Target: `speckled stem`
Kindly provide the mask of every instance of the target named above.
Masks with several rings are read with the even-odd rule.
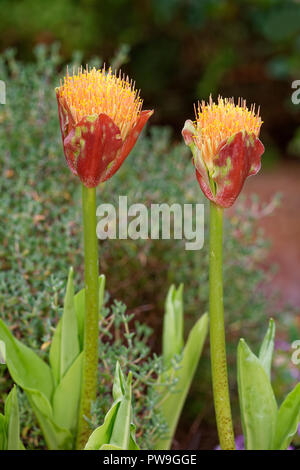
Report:
[[[215,410],[218,432],[221,449],[226,450],[231,450],[235,448],[230,402],[227,371],[225,334],[224,321],[223,294],[222,257],[223,233],[223,209],[210,202],[210,255],[209,280],[210,292],[209,296],[210,310],[210,341],[213,390]]]
[[[84,352],[82,382],[81,397],[76,448],[83,449],[91,433],[90,427],[86,419],[90,417],[91,403],[96,400],[97,380],[98,355],[99,315],[99,296],[98,273],[98,247],[96,233],[96,192],[95,188],[88,188],[82,185],[82,202],[84,237],[85,284],[85,318],[84,341]]]

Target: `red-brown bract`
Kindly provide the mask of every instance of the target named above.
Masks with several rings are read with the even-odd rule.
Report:
[[[79,69],[77,74],[67,75],[60,87],[56,88],[60,124],[65,156],[68,164],[72,172],[77,175],[86,187],[95,187],[101,182],[105,181],[114,175],[129,154],[148,119],[153,114],[153,110],[142,110],[142,101],[133,84],[129,79],[104,68],[100,70],[92,69]]]

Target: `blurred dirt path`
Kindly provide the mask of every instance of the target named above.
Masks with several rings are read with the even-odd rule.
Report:
[[[259,220],[259,224],[263,227],[272,244],[268,260],[269,262],[274,263],[278,266],[278,271],[274,278],[275,286],[280,292],[281,302],[283,304],[289,303],[300,310],[300,164],[288,161],[271,170],[262,170],[257,176],[248,178],[245,185],[245,193],[248,195],[255,193],[259,195],[262,202],[269,202],[273,195],[279,192],[282,194],[281,205],[271,215]]]

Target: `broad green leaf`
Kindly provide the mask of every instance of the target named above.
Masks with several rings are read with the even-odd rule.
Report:
[[[104,423],[96,429],[93,432],[89,438],[87,443],[84,450],[99,450],[102,445],[109,443],[112,432],[113,427],[116,416],[120,401],[115,402],[105,416]]]
[[[0,415],[0,450],[7,450],[7,430],[6,421],[5,417],[1,414]]]
[[[74,302],[73,268],[70,268],[69,273],[66,292],[64,303],[64,308],[62,317],[61,336],[60,370],[60,378],[62,378],[79,354],[80,350],[79,345],[78,332],[77,319],[75,311]]]
[[[0,339],[6,344],[6,360],[9,371],[15,383],[22,388],[35,389],[39,391],[43,394],[50,400],[53,390],[53,380],[51,371],[48,365],[44,362],[29,348],[13,337],[13,336],[1,319],[0,321]]]
[[[77,426],[81,385],[82,371],[83,351],[77,358],[68,370],[55,390],[53,398],[53,418],[56,424],[69,430],[74,435],[77,427]]]
[[[271,370],[272,358],[274,349],[275,327],[275,323],[273,319],[270,319],[268,329],[261,346],[259,353],[259,359],[261,362],[270,380],[271,376]]]
[[[291,441],[297,430],[298,426],[300,422],[300,382],[293,390],[293,391],[289,393],[280,407],[278,413],[275,437],[274,438],[272,449],[277,450],[283,450],[287,449]]]
[[[181,284],[177,290],[174,285],[171,286],[168,292],[165,304],[165,312],[163,326],[163,356],[164,364],[167,366],[171,365],[171,362],[175,355],[179,355],[181,353],[183,346],[183,302],[182,298],[183,294],[183,284]]]
[[[240,405],[245,445],[247,450],[270,450],[275,432],[277,416],[277,405],[269,378],[261,362],[252,352],[243,339],[241,339],[238,348],[238,385]]]
[[[7,450],[19,450],[20,446],[20,436],[19,411],[17,393],[15,385],[7,397],[5,404],[5,416],[7,427]]]
[[[130,440],[131,428],[132,409],[131,400],[131,390],[132,374],[133,373],[129,372],[124,394],[119,406],[115,420],[110,441],[110,444],[119,447],[124,450],[128,450]]]
[[[182,409],[201,355],[208,328],[208,315],[204,314],[195,324],[190,333],[184,350],[182,359],[176,371],[172,368],[166,373],[170,376],[177,380],[176,389],[171,392],[167,391],[163,388],[158,390],[162,393],[161,403],[158,406],[168,425],[169,431],[168,437],[158,439],[155,445],[155,449],[162,450],[166,450],[170,449],[172,441]],[[162,381],[165,380],[163,376]]]
[[[51,406],[47,398],[40,392],[36,390],[25,389],[24,388],[29,402],[37,418],[40,427],[43,433],[47,446],[49,450],[71,450],[72,448],[73,438],[71,434],[68,430],[61,427],[56,424],[53,419],[53,415]]]

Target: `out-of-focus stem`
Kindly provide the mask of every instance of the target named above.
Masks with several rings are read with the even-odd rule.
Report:
[[[210,292],[209,296],[210,310],[210,338],[211,360],[214,402],[220,446],[224,450],[235,449],[228,383],[225,334],[224,321],[223,294],[222,254],[223,238],[223,209],[210,202],[210,252],[209,259],[210,263],[209,270],[209,282]]]

